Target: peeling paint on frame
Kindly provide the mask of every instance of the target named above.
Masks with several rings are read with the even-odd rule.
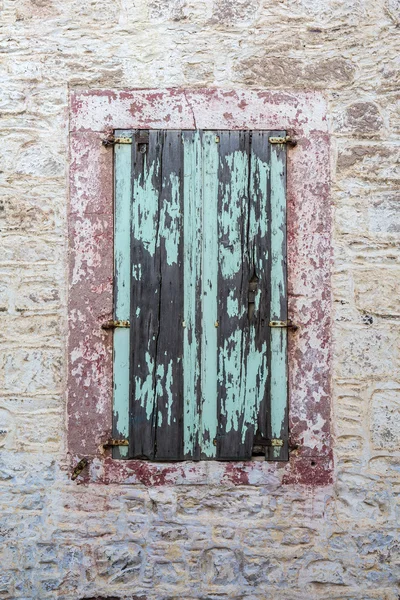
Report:
[[[260,90],[129,90],[123,91],[94,90],[71,94],[69,244],[70,275],[69,298],[68,445],[72,463],[84,455],[90,459],[90,467],[85,480],[102,483],[141,483],[147,485],[203,484],[218,483],[225,485],[266,485],[278,478],[284,484],[326,485],[331,483],[333,464],[331,442],[330,404],[331,344],[331,281],[330,143],[323,95],[316,93],[285,93]],[[112,334],[101,329],[102,322],[112,317],[113,243],[113,151],[102,147],[101,140],[108,131],[116,129],[262,129],[289,130],[298,141],[297,147],[288,151],[287,187],[288,211],[288,278],[289,316],[300,328],[288,334],[290,442],[300,447],[292,452],[289,464],[264,462],[155,464],[142,461],[113,461],[109,450],[104,454],[101,444],[111,436],[112,418]]]

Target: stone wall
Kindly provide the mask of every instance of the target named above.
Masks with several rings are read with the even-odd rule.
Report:
[[[0,598],[76,600],[98,596],[147,600],[176,599],[306,600],[310,599],[397,600],[400,561],[398,528],[400,483],[399,266],[400,213],[398,209],[400,113],[398,99],[400,6],[398,0],[91,0],[1,0],[0,126],[1,136],[0,342]],[[302,486],[174,486],[165,487],[82,485],[70,481],[67,471],[65,432],[67,247],[68,94],[71,89],[169,86],[238,88],[255,87],[286,90],[322,90],[326,96],[335,149],[332,199],[334,206],[334,348],[333,413],[335,448],[334,486],[309,488]]]

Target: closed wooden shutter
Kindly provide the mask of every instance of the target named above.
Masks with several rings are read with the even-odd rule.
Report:
[[[276,325],[287,320],[286,242],[286,149],[284,144],[270,144],[269,137],[286,136],[282,131],[156,131],[120,131],[115,134],[132,138],[132,144],[116,144],[115,152],[115,319],[130,321],[130,329],[117,329],[114,334],[114,437],[129,437],[129,448],[115,449],[114,456],[166,461],[211,459],[224,460],[247,460],[257,453],[273,460],[288,460],[287,389],[287,329]]]

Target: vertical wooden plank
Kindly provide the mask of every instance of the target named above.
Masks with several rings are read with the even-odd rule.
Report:
[[[215,441],[217,433],[217,350],[218,306],[217,300],[218,286],[218,178],[219,148],[218,137],[215,132],[203,132],[202,172],[203,176],[203,243],[202,250],[203,260],[201,297],[202,301],[201,378],[202,398],[200,436],[201,450],[201,457],[207,459],[215,457],[216,453]]]
[[[160,263],[159,268],[159,319],[155,353],[156,373],[155,401],[157,406],[156,437],[156,448],[155,457],[159,460],[181,460],[183,456],[183,322],[183,222],[183,147],[181,131],[165,131],[161,159],[161,191],[159,199],[159,210],[158,239]]]
[[[249,151],[250,133],[241,131],[219,132],[220,142],[219,193],[218,216],[218,258],[219,262],[218,281],[218,303],[219,317],[218,340],[218,438],[217,442],[218,458],[225,460],[244,458],[249,444],[247,439],[247,428],[244,423],[246,396],[246,374],[249,340],[248,302],[249,268],[248,243],[249,185]]]
[[[132,241],[131,366],[131,398],[132,406],[131,429],[131,447],[133,456],[161,460],[179,460],[182,456],[182,354],[183,288],[181,228],[182,210],[182,147],[180,131],[149,131],[148,136],[148,145],[134,143],[133,155],[134,173],[133,196]]]
[[[186,131],[182,133],[184,146],[184,247],[183,251],[184,291],[184,314],[183,367],[184,389],[184,455],[185,459],[199,460],[200,456],[199,432],[200,426],[200,408],[201,392],[200,383],[201,351],[201,278],[202,254],[202,184],[203,180],[202,171],[202,140],[201,133],[197,131]]]
[[[133,178],[131,252],[132,276],[131,299],[130,398],[131,406],[130,455],[135,458],[155,459],[156,410],[157,410],[155,391],[157,372],[156,361],[160,314],[160,255],[158,241],[158,234],[160,214],[159,209],[159,198],[161,186],[161,157],[163,136],[162,132],[152,131],[148,133],[148,146],[137,146],[135,133],[132,146]],[[144,136],[146,132],[142,131],[140,135]]]
[[[117,144],[114,149],[115,194],[114,219],[114,319],[119,320],[130,320],[130,256],[131,200],[131,145]],[[112,433],[114,439],[127,439],[129,435],[129,351],[130,329],[116,329],[113,333],[113,424]],[[128,448],[123,446],[113,448],[112,453],[113,458],[126,458],[128,454]],[[117,137],[131,137],[131,131],[120,130],[115,132]]]
[[[249,340],[246,369],[246,397],[244,409],[244,425],[247,429],[247,440],[248,444],[245,448],[245,454],[248,459],[252,456],[255,437],[267,438],[268,389],[270,340],[268,323],[269,319],[270,290],[269,281],[270,258],[269,253],[269,234],[270,226],[268,218],[269,212],[268,207],[269,203],[268,192],[270,154],[269,149],[269,131],[253,131],[250,153],[250,174],[248,251],[249,261],[249,280],[254,289],[254,298],[250,291],[248,308],[249,312]],[[254,307],[251,306],[250,300],[254,301]]]
[[[270,191],[271,217],[271,280],[270,321],[287,321],[287,278],[286,255],[286,145],[272,144],[271,149],[271,168]],[[271,372],[270,389],[270,438],[283,440],[283,446],[273,446],[269,449],[268,458],[274,460],[288,460],[288,417],[287,394],[287,328],[271,328],[271,342],[270,365]],[[274,132],[274,136],[284,136],[285,132]]]

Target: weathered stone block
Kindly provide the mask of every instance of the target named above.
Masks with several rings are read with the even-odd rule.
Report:
[[[136,580],[139,575],[139,571],[143,558],[143,551],[141,547],[133,543],[123,543],[111,544],[97,548],[96,553],[96,565],[100,576],[109,580],[109,582],[116,584],[125,584]]]
[[[57,204],[56,198],[46,198],[44,192],[40,198],[31,197],[20,199],[16,204],[14,197],[7,191],[0,200],[0,221],[3,232],[44,232],[61,233],[62,209],[60,205],[61,198]]]
[[[16,162],[16,172],[37,177],[59,177],[64,175],[64,165],[60,157],[53,153],[48,144],[44,143],[41,145],[32,145],[21,151]]]
[[[395,268],[391,269],[386,267],[381,267],[377,266],[372,269],[368,268],[353,271],[355,301],[356,305],[359,310],[387,317],[394,316],[392,317],[400,316],[400,270]]]
[[[299,580],[302,584],[311,583],[328,584],[345,585],[345,572],[343,566],[340,561],[316,560],[310,562],[301,572],[299,576]]]
[[[29,349],[11,349],[4,352],[0,362],[0,382],[3,386],[3,389],[9,393],[18,393],[57,392],[60,388],[62,377],[62,359],[60,350],[51,348],[38,350],[27,348]]]
[[[339,88],[349,84],[353,81],[355,74],[355,66],[351,61],[342,57],[326,58],[321,58],[311,62],[303,59],[298,59],[285,56],[278,56],[266,54],[259,56],[253,56],[239,63],[236,68],[245,83],[262,86],[287,89],[289,81],[291,88],[303,88],[311,85],[314,90],[328,87]]]
[[[217,25],[223,24],[232,25],[237,23],[242,25],[250,23],[254,20],[255,16],[260,5],[260,0],[214,0],[212,20],[211,22]]]
[[[376,135],[383,129],[384,123],[379,106],[372,102],[366,101],[358,101],[346,107],[343,113],[336,118],[336,126],[339,132],[350,132],[357,135],[362,136]]]
[[[32,310],[30,311],[45,310],[50,311],[60,307],[60,292],[58,282],[54,281],[47,281],[42,278],[39,280],[22,280],[19,285],[18,288],[15,301],[15,307],[17,311],[21,311]]]
[[[390,185],[391,190],[399,186],[400,179],[399,172],[400,149],[396,144],[392,143],[368,145],[350,145],[340,140],[338,151],[337,167],[338,171],[338,180],[341,181],[347,171],[347,175],[354,179],[358,178],[362,181],[371,181],[379,183],[381,185]]]
[[[281,584],[285,579],[285,577],[282,562],[276,559],[254,556],[244,560],[243,571],[243,576],[250,585],[255,586],[264,584]]]
[[[59,409],[55,410],[50,410],[34,412],[33,414],[29,413],[20,413],[15,416],[15,443],[22,450],[50,452],[54,452],[59,449],[61,445],[62,419]]]
[[[149,0],[149,16],[150,20],[165,22],[167,20],[178,22],[184,19],[186,14],[185,8],[187,7],[187,2],[184,0]]]
[[[373,376],[392,376],[399,367],[399,337],[396,330],[372,328],[362,329],[358,327],[345,328],[341,327],[336,333],[335,360],[339,377],[357,377],[362,379]]]
[[[371,402],[370,425],[372,444],[375,449],[396,450],[400,450],[400,388],[398,389],[392,389],[378,390],[373,393]]]
[[[203,577],[210,583],[216,585],[225,585],[235,583],[240,576],[242,568],[242,558],[239,552],[235,552],[226,548],[214,548],[204,552],[200,560],[200,566]]]
[[[37,263],[39,262],[47,264],[57,262],[61,260],[61,249],[59,240],[42,239],[35,236],[30,236],[8,235],[1,238],[0,243],[0,264],[18,264]]]

